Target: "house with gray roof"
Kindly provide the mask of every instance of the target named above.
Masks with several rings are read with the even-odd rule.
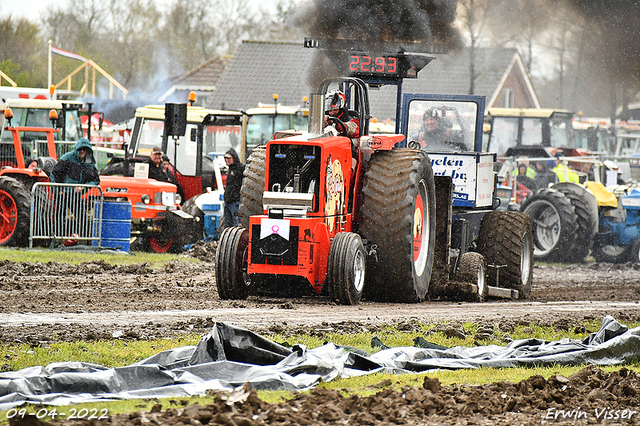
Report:
[[[187,103],[189,92],[194,91],[196,94],[196,101],[195,105],[202,106],[210,101],[211,94],[216,90],[218,81],[222,74],[227,63],[227,59],[222,57],[216,57],[183,74],[173,77],[168,80],[168,87],[157,100],[160,103]]]
[[[311,82],[315,77],[318,66],[324,62],[315,55],[322,55],[321,51],[303,47],[303,42],[274,42],[244,41],[230,60],[217,83],[217,87],[206,106],[210,108],[231,109],[248,109],[261,103],[272,104],[274,94],[278,94],[278,102],[284,105],[301,105],[311,92]],[[475,69],[474,94],[486,97],[486,107],[541,107],[520,56],[515,49],[478,49],[475,53]],[[419,72],[417,79],[404,79],[403,93],[444,94],[470,94],[470,49],[463,50],[439,56]],[[396,86],[385,86],[370,91],[371,114],[380,121],[395,119]]]

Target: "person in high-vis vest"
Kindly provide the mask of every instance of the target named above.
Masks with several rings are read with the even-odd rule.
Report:
[[[573,170],[568,167],[568,165],[560,162],[553,168],[553,172],[558,176],[558,182],[564,182],[579,183],[579,174]]]
[[[519,162],[517,167],[514,172],[514,176],[524,175],[531,179],[534,179],[536,175],[536,170],[529,165],[528,162]]]

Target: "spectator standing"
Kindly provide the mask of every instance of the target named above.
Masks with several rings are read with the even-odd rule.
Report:
[[[74,150],[63,155],[51,171],[50,178],[52,182],[66,184],[76,184],[99,185],[100,179],[90,141],[86,138],[80,138],[76,143]],[[89,214],[90,210],[86,202],[78,202],[73,193],[80,194],[87,187],[70,187],[60,191],[61,206],[56,209],[56,235],[62,235],[66,234],[87,237],[91,235],[93,225]],[[78,240],[70,240],[64,244],[76,244]],[[73,214],[67,215],[67,208]]]
[[[244,173],[245,165],[241,163],[237,153],[232,147],[224,155],[225,161],[228,167],[226,183],[224,194],[224,217],[225,227],[232,227],[238,225],[238,218],[237,214],[240,200],[240,192]]]
[[[54,167],[51,173],[51,178],[52,182],[61,183],[69,183],[98,185],[100,180],[91,144],[87,138],[80,138],[76,143],[74,150],[63,155]]]

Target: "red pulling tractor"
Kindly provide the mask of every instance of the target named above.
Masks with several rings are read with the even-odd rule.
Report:
[[[474,110],[475,117],[460,116],[460,126],[452,128],[462,135],[465,123],[472,122],[468,142],[471,153],[427,153],[421,149],[401,147],[406,135],[369,135],[369,110],[368,87],[361,79],[348,77],[323,81],[316,95],[311,96],[309,132],[278,132],[264,148],[255,150],[247,162],[240,209],[241,227],[227,228],[221,236],[216,259],[216,277],[219,294],[224,299],[244,299],[257,287],[275,288],[282,283],[308,283],[317,294],[325,294],[342,304],[357,304],[363,296],[373,300],[400,302],[419,302],[443,292],[470,294],[480,300],[487,296],[525,298],[531,288],[533,251],[531,221],[523,213],[495,211],[493,161],[495,154],[479,154],[480,134],[483,104]],[[351,116],[360,119],[360,137],[352,139],[344,133],[337,135],[324,131],[324,95],[337,85],[347,96]],[[423,116],[407,106],[403,111],[405,132],[411,138],[413,116]],[[336,123],[336,129],[347,131],[343,123]],[[419,147],[414,140],[409,145]]]

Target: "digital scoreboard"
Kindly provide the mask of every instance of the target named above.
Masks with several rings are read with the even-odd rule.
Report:
[[[432,53],[444,53],[444,47],[423,44],[411,45],[411,49],[419,49],[420,52],[406,51],[407,45],[401,46],[387,45],[370,47],[359,45],[357,41],[350,43],[344,40],[326,40],[305,38],[304,47],[321,49],[343,75],[365,79],[390,80],[396,81],[406,78],[416,78],[419,71],[435,58]]]

